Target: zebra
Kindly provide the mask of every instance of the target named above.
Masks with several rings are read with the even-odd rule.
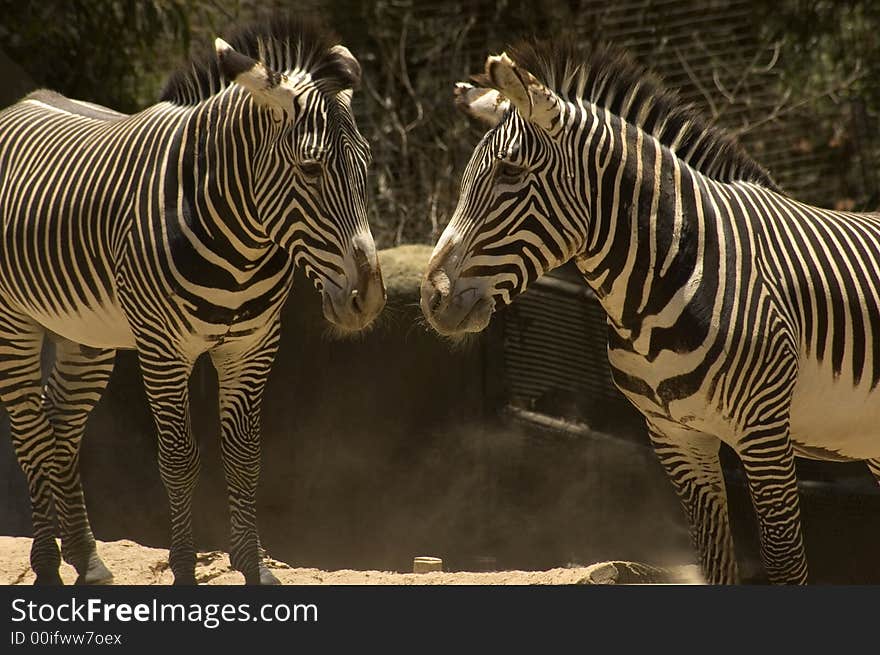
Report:
[[[451,337],[485,329],[495,309],[507,304],[544,273],[572,259],[607,314],[608,356],[615,384],[644,417],[651,443],[681,501],[701,567],[710,584],[739,582],[719,450],[724,442],[740,459],[759,526],[761,560],[769,582],[799,584],[808,581],[794,456],[836,461],[865,460],[875,478],[880,474],[880,215],[824,210],[789,198],[730,135],[715,127],[624,52],[611,45],[548,44],[534,39],[487,58],[484,72],[455,88],[457,105],[492,126],[475,149],[463,175],[457,207],[435,247],[422,281],[420,305],[434,330]]]
[[[230,561],[249,584],[279,582],[263,564],[254,501],[260,469],[260,409],[263,390],[278,347],[281,310],[291,288],[294,267],[300,266],[322,295],[324,317],[341,332],[365,329],[384,306],[385,292],[375,246],[366,217],[366,179],[371,149],[357,128],[350,101],[362,73],[357,59],[322,28],[289,19],[273,19],[238,28],[228,42],[217,38],[214,49],[195,56],[168,81],[158,103],[130,116],[40,89],[0,113],[0,399],[8,412],[14,449],[29,484],[34,536],[30,558],[37,584],[59,584],[60,555],[78,571],[77,583],[109,583],[113,577],[98,555],[86,512],[78,467],[78,451],[86,419],[107,385],[117,349],[136,349],[148,401],[157,428],[159,469],[169,499],[171,526],[169,561],[176,585],[196,583],[190,505],[201,461],[190,425],[187,383],[197,357],[207,352],[218,374],[221,449],[230,511]],[[46,334],[57,342],[55,360],[44,388],[41,383],[40,352]],[[54,519],[60,531],[61,552],[55,538]]]

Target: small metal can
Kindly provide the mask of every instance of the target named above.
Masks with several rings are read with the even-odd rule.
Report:
[[[442,559],[436,557],[422,556],[414,557],[413,564],[413,572],[417,573],[438,572],[443,570],[443,564]]]

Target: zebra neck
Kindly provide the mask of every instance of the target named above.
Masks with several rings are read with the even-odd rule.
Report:
[[[649,351],[652,328],[671,325],[681,320],[684,309],[696,323],[708,323],[715,308],[715,295],[722,266],[717,248],[718,210],[712,198],[711,183],[645,132],[622,121],[606,119],[586,149],[586,172],[591,193],[592,214],[584,252],[576,261],[587,282],[595,291],[619,337],[640,350]]]
[[[248,270],[264,260],[272,245],[260,221],[254,190],[254,167],[264,145],[270,137],[267,126],[255,104],[242,94],[228,91],[213,97],[198,107],[184,129],[177,158],[179,182],[177,216],[181,236],[196,251],[206,257],[219,257],[241,270]]]

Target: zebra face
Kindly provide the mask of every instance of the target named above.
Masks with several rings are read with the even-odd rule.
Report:
[[[386,296],[375,245],[367,220],[366,203],[366,177],[371,158],[369,145],[358,130],[351,107],[352,90],[360,78],[360,65],[346,48],[335,45],[316,71],[296,71],[289,75],[273,71],[263,63],[237,52],[219,38],[216,43],[219,64],[227,76],[247,91],[259,110],[249,126],[251,141],[262,143],[249,162],[260,231],[271,241],[288,252],[322,294],[324,317],[342,331],[356,331],[367,327],[383,308]]]
[[[286,206],[278,215],[281,220],[267,221],[266,228],[271,239],[289,252],[322,294],[324,317],[343,331],[360,330],[367,326],[383,308],[386,296],[375,244],[367,221],[366,200],[367,171],[371,158],[369,145],[357,129],[350,105],[351,92],[340,92],[334,97],[313,88],[299,96],[298,109],[287,128],[277,152],[288,172]]]
[[[452,218],[437,243],[422,282],[420,304],[425,317],[437,332],[450,336],[484,330],[497,306],[509,303],[540,276],[571,258],[582,246],[589,204],[582,177],[570,170],[572,158],[565,155],[574,145],[562,126],[562,104],[550,106],[548,96],[542,96],[548,107],[528,97],[521,107],[516,92],[524,87],[518,76],[511,81],[504,76],[526,73],[522,71],[497,70],[495,60],[514,66],[504,55],[490,58],[486,68],[490,81],[499,89],[478,89],[466,84],[456,85],[456,105],[469,115],[486,124],[497,123],[478,144],[463,175],[459,201]]]

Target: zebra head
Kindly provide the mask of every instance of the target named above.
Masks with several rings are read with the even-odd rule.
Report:
[[[483,87],[460,83],[455,88],[455,103],[463,112],[483,124],[493,126],[477,146],[464,173],[457,207],[434,250],[421,286],[421,308],[428,321],[439,333],[450,336],[484,329],[499,304],[508,304],[538,277],[573,257],[583,242],[589,203],[582,176],[574,170],[577,159],[570,154],[577,136],[564,125],[568,109],[564,102],[526,70],[504,54],[487,58],[485,75],[475,78]]]
[[[349,50],[339,44],[318,52],[296,54],[297,66],[291,70],[274,70],[268,64],[239,52],[220,38],[214,43],[220,69],[240,93],[249,94],[258,108],[256,121],[263,124],[263,147],[255,151],[250,167],[256,207],[263,232],[267,238],[288,252],[322,294],[324,317],[342,331],[356,331],[368,326],[383,308],[386,296],[376,248],[366,217],[366,177],[371,157],[369,145],[358,130],[351,106],[352,94],[360,79],[361,66]],[[290,61],[293,44],[266,40],[259,44],[268,61]]]

